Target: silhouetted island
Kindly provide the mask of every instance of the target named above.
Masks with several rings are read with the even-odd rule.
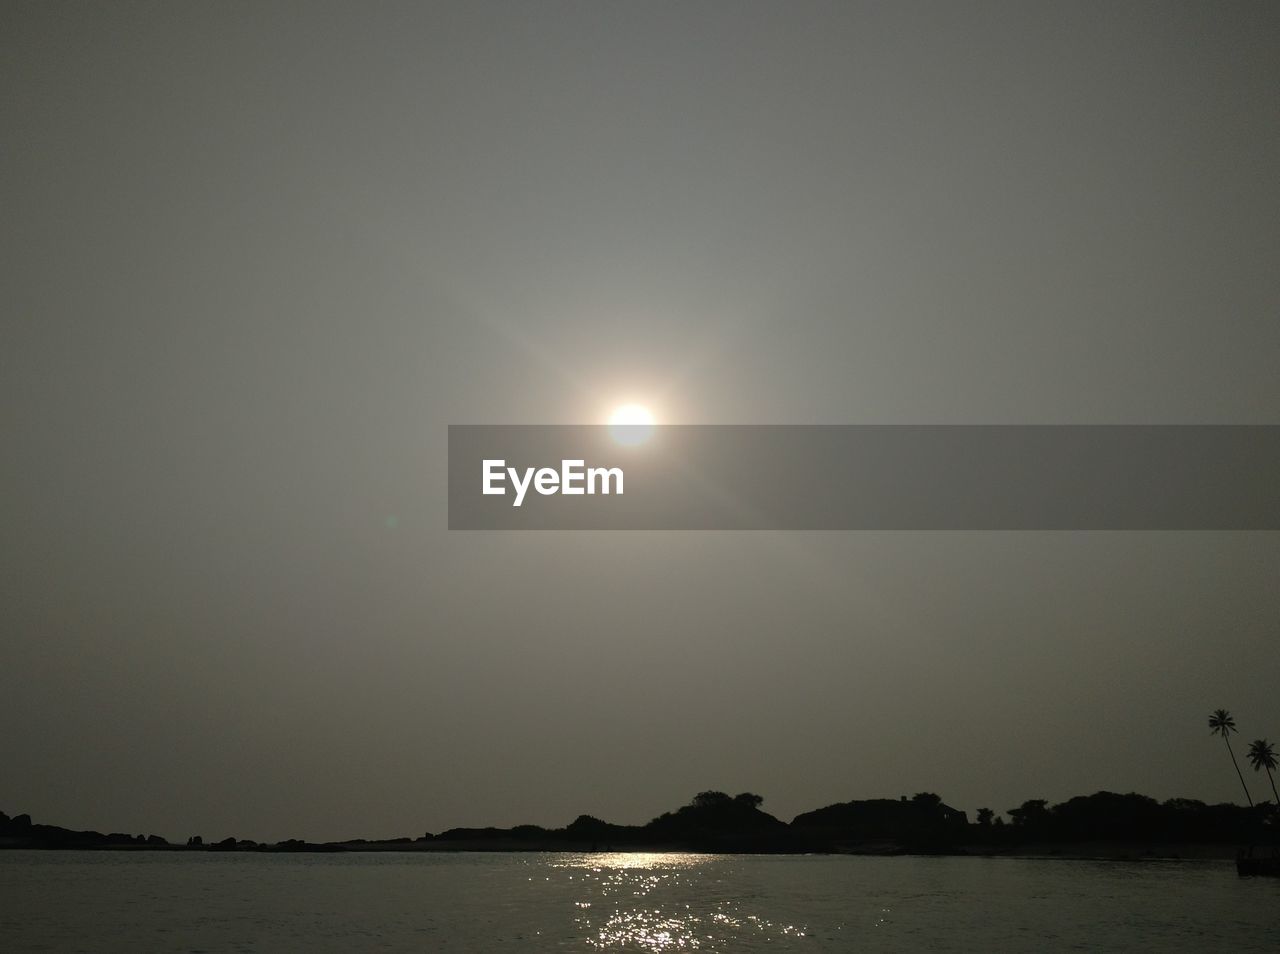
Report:
[[[0,811],[0,848],[305,852],[375,851],[629,851],[682,850],[717,853],[1024,854],[1076,857],[1230,857],[1241,844],[1280,846],[1280,815],[1269,802],[1247,807],[1176,798],[1161,802],[1147,796],[1103,791],[1050,806],[1045,800],[1030,800],[1008,811],[1008,824],[988,809],[980,809],[976,823],[932,793],[918,793],[912,798],[853,800],[802,813],[789,824],[763,811],[759,794],[704,791],[688,804],[639,826],[616,825],[585,814],[559,829],[524,824],[511,828],[457,828],[421,837],[312,843],[294,839],[268,844],[228,837],[209,842],[196,835],[177,845],[159,836],[77,831],[32,822],[30,815],[9,816]]]

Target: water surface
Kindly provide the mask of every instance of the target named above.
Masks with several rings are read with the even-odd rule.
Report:
[[[1231,862],[1134,863],[1020,859],[816,856],[713,856],[690,854],[304,854],[4,851],[0,853],[0,949],[7,951],[360,951],[898,951],[1043,950],[1280,952],[1280,879],[1239,879]]]

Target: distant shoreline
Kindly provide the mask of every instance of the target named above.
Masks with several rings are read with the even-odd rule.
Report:
[[[28,814],[12,818],[0,811],[0,849],[250,852],[266,853],[415,852],[696,852],[714,854],[1003,857],[1096,860],[1229,860],[1237,857],[1242,846],[1276,847],[1280,842],[1280,817],[1269,803],[1248,807],[1174,798],[1162,803],[1137,793],[1098,792],[1051,806],[1044,800],[1030,800],[1009,811],[1010,824],[982,808],[976,823],[928,791],[909,798],[853,800],[802,813],[787,823],[761,810],[762,796],[747,792],[732,796],[720,791],[703,791],[685,805],[641,825],[616,825],[585,814],[561,829],[522,824],[511,828],[455,828],[436,834],[384,839],[356,838],[316,843],[295,838],[269,843],[231,837],[207,842],[197,834],[178,844],[156,835],[79,831],[33,822]]]
[[[881,857],[960,857],[1047,860],[1137,862],[1234,861],[1241,850],[1238,845],[1193,843],[1150,845],[1143,843],[1091,843],[1087,845],[1064,845],[1042,844],[996,849],[984,845],[958,846],[949,849],[923,850],[894,845],[852,847],[838,849],[750,851],[701,849],[679,845],[625,846],[593,848],[555,843],[532,844],[503,842],[438,844],[429,842],[391,843],[371,841],[312,843],[287,847],[269,844],[239,845],[233,848],[208,845],[162,844],[70,844],[66,845],[6,844],[0,839],[0,851],[177,852],[220,854],[331,854],[354,853],[445,854],[637,854],[685,853],[718,856],[759,855]]]

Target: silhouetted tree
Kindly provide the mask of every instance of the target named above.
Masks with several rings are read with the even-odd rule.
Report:
[[[733,800],[737,804],[754,809],[758,808],[763,803],[764,798],[757,794],[747,792],[743,792],[735,796]]]
[[[1208,721],[1212,734],[1221,735],[1226,743],[1233,765],[1236,770],[1249,806],[1253,808],[1253,803],[1243,776],[1230,744],[1230,734],[1237,731],[1234,720],[1228,711],[1224,709],[1217,709],[1212,712]]]
[[[1053,832],[1056,837],[1069,839],[1146,840],[1157,836],[1164,821],[1165,814],[1155,799],[1135,793],[1122,794],[1106,791],[1100,791],[1088,796],[1076,796],[1050,808]]]
[[[722,806],[732,802],[730,796],[723,792],[717,791],[705,791],[697,794],[692,801],[692,805],[697,808],[709,808]]]
[[[1256,772],[1265,769],[1276,800],[1275,804],[1280,808],[1280,797],[1277,793],[1272,771],[1277,768],[1277,760],[1272,746],[1266,739],[1257,739],[1252,742],[1246,755]]]
[[[990,827],[994,818],[994,813],[992,809],[984,807],[977,810],[977,822],[980,827]]]
[[[940,850],[972,834],[965,813],[944,804],[929,792],[915,798],[857,800],[835,804],[799,815],[792,821],[792,828],[814,845],[830,844],[851,845],[868,842],[895,841],[901,845],[921,850]]]
[[[1020,807],[1008,810],[1009,815],[1015,827],[1032,831],[1042,830],[1046,827],[1050,817],[1047,807],[1047,801],[1043,799],[1026,800]]]

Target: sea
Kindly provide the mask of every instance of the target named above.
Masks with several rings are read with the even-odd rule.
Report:
[[[301,854],[0,850],[0,951],[259,952],[297,951],[538,952],[646,951],[810,952],[1027,951],[1280,952],[1280,878],[1238,878],[1232,862],[1035,860],[1026,858],[554,853],[385,853]]]

